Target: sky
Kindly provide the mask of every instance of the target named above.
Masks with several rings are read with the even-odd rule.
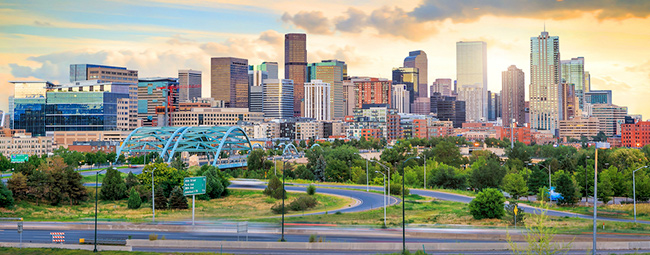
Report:
[[[391,68],[400,67],[410,50],[425,50],[429,62],[429,84],[437,78],[456,78],[456,41],[486,41],[488,49],[488,90],[501,91],[501,73],[513,64],[525,72],[527,92],[530,79],[530,37],[536,37],[546,28],[550,35],[559,36],[561,60],[584,56],[586,71],[590,71],[592,90],[605,89],[613,90],[613,104],[628,106],[630,114],[643,114],[644,119],[650,119],[650,17],[650,1],[640,0],[412,0],[316,0],[300,1],[278,0],[109,0],[105,1],[39,0],[0,0],[0,110],[7,110],[7,97],[14,93],[9,80],[46,80],[59,84],[69,82],[69,65],[86,63],[122,66],[139,71],[139,77],[177,77],[178,69],[193,69],[203,71],[203,96],[209,95],[210,57],[231,57],[247,58],[250,64],[259,64],[264,61],[277,61],[280,65],[279,76],[283,76],[283,33],[307,33],[308,62],[318,62],[327,58],[347,61],[349,75],[391,78]]]

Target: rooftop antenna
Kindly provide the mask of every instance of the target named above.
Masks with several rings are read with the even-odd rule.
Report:
[[[545,24],[545,20],[544,23],[544,32],[546,32]]]

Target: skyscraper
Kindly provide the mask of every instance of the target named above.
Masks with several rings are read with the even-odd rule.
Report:
[[[217,100],[223,100],[226,107],[243,108],[248,108],[248,99],[249,93],[248,89],[249,85],[248,68],[248,60],[244,59],[228,57],[211,58],[211,97]]]
[[[567,120],[572,119],[575,115],[577,107],[576,106],[576,94],[574,84],[568,83],[562,83],[560,89],[560,120]]]
[[[398,113],[410,113],[410,104],[408,101],[410,92],[407,89],[406,85],[402,84],[393,84],[392,87],[392,108],[397,109]]]
[[[344,119],[344,98],[343,79],[347,77],[347,65],[344,61],[334,60],[324,60],[319,63],[310,63],[308,66],[308,72],[307,81],[320,80],[325,83],[330,84],[331,91],[330,96],[330,102],[329,104],[332,119]]]
[[[14,129],[23,129],[27,132],[32,133],[33,136],[45,136],[45,118],[46,96],[47,90],[54,87],[53,83],[46,81],[11,81],[14,85],[13,106],[13,115]]]
[[[490,121],[495,121],[499,118],[501,117],[501,98],[500,93],[496,93],[494,92],[488,91],[488,113],[487,120]]]
[[[312,118],[316,120],[331,120],[331,112],[330,101],[331,85],[320,80],[312,80],[309,82],[305,83],[305,106],[304,117],[308,118]]]
[[[419,73],[418,68],[412,67],[401,67],[397,68],[393,68],[392,73],[393,83],[398,84],[404,84],[409,92],[409,101],[408,99],[409,105],[413,103],[420,93],[419,92],[420,87],[418,84],[420,83],[419,78]]]
[[[294,87],[292,81],[288,79],[265,79],[263,85],[263,110],[265,118],[289,118],[293,117],[294,110],[293,109],[293,91]]]
[[[576,109],[584,109],[584,94],[587,90],[585,86],[584,57],[579,57],[577,58],[573,58],[570,60],[561,60],[561,64],[562,80],[569,84],[574,84],[575,94],[577,98],[577,102]]]
[[[433,93],[437,92],[441,94],[441,96],[452,96],[453,88],[452,80],[447,78],[443,78],[441,79],[436,79],[432,84],[430,94],[433,95]]]
[[[501,95],[502,107],[502,118],[503,126],[505,127],[510,125],[513,119],[521,125],[525,123],[525,81],[524,72],[512,64],[507,71],[502,72],[502,91]]]
[[[202,72],[195,70],[178,70],[179,94],[179,102],[186,102],[190,101],[195,98],[201,98],[202,96],[201,92],[202,84]]]
[[[257,65],[255,70],[257,70],[266,71],[268,74],[268,78],[271,79],[279,79],[278,76],[278,63],[276,62],[266,62],[266,61],[261,64],[262,65]]]
[[[458,100],[466,102],[466,121],[479,121],[487,119],[487,54],[486,43],[481,41],[473,41],[467,42],[461,41],[456,43],[457,51],[457,72]]]
[[[429,97],[428,92],[428,61],[427,56],[425,52],[421,50],[417,50],[409,52],[409,56],[405,58],[403,66],[406,67],[417,68],[419,75],[419,83],[414,86],[418,87],[414,90],[418,93],[413,97]]]
[[[168,126],[171,121],[170,118],[171,112],[175,111],[178,107],[179,100],[178,95],[178,79],[174,78],[155,77],[153,78],[141,78],[138,83],[138,88],[137,95],[138,101],[137,105],[138,117],[143,120],[143,125],[148,126]],[[158,119],[158,115],[162,115],[162,119]]]
[[[293,106],[294,116],[300,117],[304,96],[304,84],[307,80],[307,59],[306,38],[306,34],[298,33],[290,33],[285,35],[285,79],[293,80],[294,90],[293,88],[294,98],[293,96],[294,104]]]
[[[554,132],[558,129],[558,123],[560,119],[559,90],[561,83],[559,40],[559,36],[550,36],[548,32],[544,31],[537,37],[531,37],[531,52],[530,54],[531,80],[529,92],[530,96],[530,120],[531,128],[542,130],[550,130]]]

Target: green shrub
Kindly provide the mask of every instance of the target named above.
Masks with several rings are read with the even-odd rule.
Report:
[[[156,240],[158,239],[158,235],[157,234],[153,234],[153,233],[149,235],[149,240],[152,241]]]
[[[140,194],[136,191],[135,187],[132,187],[130,191],[130,195],[129,195],[127,207],[130,209],[138,209],[141,207],[142,201],[140,197]]]
[[[12,191],[7,188],[4,183],[0,182],[0,207],[8,208],[14,205],[14,200],[13,196]]]
[[[393,195],[402,195],[401,191],[402,189],[402,184],[400,183],[391,183],[390,186],[390,194]],[[410,192],[408,188],[405,188],[405,196],[410,194]]]
[[[314,185],[310,184],[307,188],[306,192],[307,192],[308,195],[314,195],[316,192],[316,187]]]
[[[308,196],[300,196],[290,203],[288,206],[289,209],[295,211],[303,211],[307,209],[315,207],[318,202],[314,197]]]
[[[310,235],[309,239],[309,243],[313,243],[316,242],[317,238],[315,234],[311,234],[313,235]]]
[[[282,183],[277,176],[273,176],[269,181],[269,182],[263,193],[268,196],[272,197],[276,199],[282,199],[283,195],[283,190]],[[284,192],[284,197],[286,200],[286,192]]]
[[[282,203],[277,203],[271,207],[272,212],[276,214],[281,214],[283,210],[282,211],[283,206]],[[284,213],[286,213],[288,212],[288,208],[286,205],[284,208]]]
[[[505,213],[504,206],[505,198],[502,193],[498,190],[493,188],[487,188],[482,191],[470,202],[469,207],[471,213],[475,219],[494,218],[500,219]]]

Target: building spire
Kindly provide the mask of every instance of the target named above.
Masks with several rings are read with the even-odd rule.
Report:
[[[544,32],[546,32],[545,24],[545,20],[544,23]]]

